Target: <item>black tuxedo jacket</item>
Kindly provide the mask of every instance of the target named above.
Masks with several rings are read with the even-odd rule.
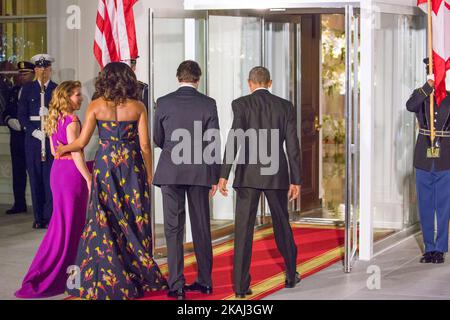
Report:
[[[433,163],[434,161],[434,170],[439,171],[450,170],[450,138],[436,138],[441,150],[440,151],[440,158],[433,159],[427,158],[427,150],[431,145],[430,138],[431,137],[419,134],[416,143],[414,155],[414,166],[419,169],[431,171]],[[430,95],[433,91],[432,87],[427,82],[424,86],[415,90],[409,99],[406,104],[407,110],[415,113],[420,127],[421,128],[430,130]],[[450,130],[450,123],[449,119],[450,115],[450,96],[447,94],[446,98],[442,101],[440,106],[438,107],[436,103],[434,108],[435,114],[435,129],[439,131],[446,131]]]
[[[215,100],[198,92],[195,88],[189,87],[180,87],[178,90],[163,97],[157,100],[156,112],[154,126],[154,142],[162,151],[155,174],[153,182],[156,186],[169,185],[193,185],[210,187],[218,183],[220,171],[220,139],[212,139],[209,141],[203,141],[203,136],[208,129],[215,129],[219,130],[219,123],[216,104]],[[180,129],[188,133],[192,139],[190,154],[191,154],[190,161],[179,164],[173,162],[172,153],[173,149],[177,148],[175,153],[184,155],[184,152],[190,152],[186,149],[180,153],[177,151],[180,143],[183,139],[172,139],[173,132]],[[217,163],[206,162],[202,155],[200,161],[195,161],[194,157],[194,153],[199,151],[198,145],[203,153],[206,147],[214,146],[219,150]],[[201,122],[201,130],[200,135],[194,133],[195,122]],[[215,156],[214,152],[207,152]]]
[[[232,152],[234,160],[239,152],[243,152],[238,157],[233,188],[246,187],[260,189],[278,189],[282,190],[289,189],[289,184],[301,185],[301,154],[299,140],[297,134],[297,122],[296,111],[291,102],[271,94],[268,90],[262,89],[233,101],[232,106],[234,117],[232,130],[242,129],[245,133],[248,129],[264,129],[268,130],[267,153],[270,157],[272,152],[278,152],[278,172],[272,175],[263,175],[260,169],[270,167],[270,164],[264,164],[258,155],[256,164],[250,152],[254,152],[254,144],[250,150],[250,139],[236,139],[232,142],[233,136],[229,135],[221,172],[221,178],[228,179],[232,167],[232,163],[227,162],[228,153]],[[278,128],[279,150],[271,150],[270,130]],[[257,134],[257,145],[261,146],[262,140],[261,136]],[[283,146],[286,142],[287,158]],[[239,140],[245,142],[239,144]],[[245,160],[242,158],[245,152]]]

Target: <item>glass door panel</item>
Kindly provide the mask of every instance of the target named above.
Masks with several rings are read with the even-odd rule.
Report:
[[[359,17],[356,15],[352,6],[346,6],[345,15],[345,46],[346,50],[345,63],[345,130],[346,134],[345,151],[345,248],[344,271],[347,273],[351,272],[351,268],[357,257],[358,241],[359,201],[359,97]]]
[[[150,10],[150,17],[150,77],[151,81],[150,98],[151,110],[149,118],[150,122],[150,128],[153,128],[155,101],[160,97],[178,89],[178,83],[176,76],[176,71],[180,63],[188,59],[197,61],[205,74],[206,70],[206,20],[206,12],[200,11],[195,12],[172,10]],[[163,215],[162,196],[160,188],[152,188],[152,219],[155,254],[159,256],[165,256],[165,240],[163,222]],[[158,147],[153,149],[153,163],[155,168],[159,160],[161,151]],[[192,242],[189,219],[187,213],[186,236],[186,242]],[[206,93],[206,87],[207,77],[203,76],[199,88],[199,92]]]
[[[416,134],[415,115],[406,110],[405,104],[414,89],[424,84],[426,80],[425,66],[422,61],[426,56],[426,16],[403,12],[393,12],[384,7],[382,3],[377,1],[376,5],[379,10],[373,13],[376,26],[373,35],[373,64],[372,75],[374,84],[373,93],[373,104],[378,109],[374,114],[374,142],[372,159],[373,167],[371,187],[373,196],[371,207],[373,218],[374,241],[406,230],[418,223],[418,212],[415,185],[415,176],[413,163]]]
[[[274,94],[292,102],[297,111],[297,125],[299,141],[301,140],[301,112],[300,108],[301,102],[301,65],[300,61],[301,53],[301,32],[300,15],[295,16],[269,16],[264,18],[264,65],[271,73],[273,83],[271,91]],[[289,208],[290,212],[296,212],[300,210],[300,199],[294,203],[289,203]],[[265,208],[268,208],[268,204],[265,200]]]
[[[214,15],[209,15],[208,32],[208,94],[216,100],[220,122],[222,141],[226,141],[226,137],[231,127],[233,119],[231,104],[234,99],[250,93],[247,82],[249,72],[254,67],[262,64],[262,53],[261,49],[262,41],[261,18],[257,17],[220,15],[215,13]],[[228,198],[217,196],[213,199],[212,222],[220,224],[234,224],[235,194],[233,190]],[[232,171],[228,185],[232,185],[234,178],[234,174]],[[226,144],[222,143],[223,150]]]

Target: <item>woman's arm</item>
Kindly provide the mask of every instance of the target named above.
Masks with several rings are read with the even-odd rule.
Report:
[[[150,140],[149,136],[148,121],[147,114],[144,104],[140,103],[142,105],[142,109],[139,120],[138,127],[140,145],[141,151],[143,158],[147,176],[147,179],[150,185],[152,182],[153,175],[152,168],[152,153]]]
[[[95,103],[91,103],[88,108],[86,114],[85,125],[78,138],[69,144],[65,146],[61,146],[57,147],[56,154],[59,157],[66,153],[72,152],[76,152],[82,150],[89,142],[95,130],[96,124]]]
[[[50,143],[51,153],[53,156],[54,158],[56,154],[55,149],[53,145],[53,141],[50,135],[49,139]]]
[[[86,165],[84,155],[82,151],[78,151],[76,152],[72,152],[71,154],[74,162],[77,168],[87,183],[91,183],[91,175]],[[73,122],[67,126],[67,135],[68,143],[71,143],[77,139],[80,135],[81,127],[79,122],[77,121],[78,122]]]

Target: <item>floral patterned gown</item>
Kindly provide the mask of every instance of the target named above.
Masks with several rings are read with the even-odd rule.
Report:
[[[154,291],[166,288],[166,282],[152,256],[152,239],[150,219],[150,201],[149,190],[144,163],[140,150],[137,125],[137,121],[98,121],[100,144],[94,162],[92,192],[89,204],[86,224],[79,245],[76,264],[79,268],[80,273],[75,275],[74,279],[79,279],[81,284],[80,289],[73,289],[67,288],[67,293],[74,297],[85,299],[113,300],[137,298],[142,297],[145,291]]]

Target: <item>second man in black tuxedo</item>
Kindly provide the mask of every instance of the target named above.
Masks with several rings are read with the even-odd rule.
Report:
[[[234,117],[232,126],[233,136],[230,131],[221,172],[219,191],[227,197],[227,181],[234,161],[239,151],[233,187],[236,191],[235,235],[234,268],[233,274],[236,297],[243,298],[251,293],[250,286],[251,278],[249,272],[251,260],[254,227],[260,195],[264,193],[269,203],[277,246],[285,261],[286,273],[286,279],[285,286],[289,288],[294,287],[300,281],[300,277],[296,270],[297,249],[289,222],[288,205],[288,198],[292,201],[298,198],[300,193],[301,177],[301,156],[296,121],[296,111],[292,103],[276,96],[268,91],[272,84],[269,71],[262,67],[256,67],[251,70],[249,78],[249,84],[252,94],[233,101],[232,106]],[[275,172],[265,172],[268,166],[263,159],[264,155],[269,155],[276,160],[270,165],[275,167]],[[245,132],[246,138],[239,139],[239,132]],[[261,146],[272,146],[262,153]],[[286,142],[287,159],[283,147]],[[256,137],[256,141],[249,141],[251,136]],[[258,151],[253,147],[259,146]],[[270,132],[266,135],[260,133]],[[273,137],[271,133],[276,133]]]
[[[219,125],[216,101],[196,91],[201,75],[201,69],[195,61],[185,61],[178,68],[177,77],[181,87],[176,91],[158,99],[154,127],[154,143],[163,150],[153,180],[154,185],[161,187],[163,199],[164,225],[167,245],[167,253],[169,273],[169,297],[184,299],[186,291],[199,291],[206,294],[212,293],[212,250],[210,224],[210,209],[209,198],[216,194],[220,171],[220,138],[213,139],[209,142],[203,141],[203,135],[211,130],[219,132]],[[185,221],[185,198],[187,194],[193,241],[198,269],[198,276],[195,283],[185,287],[183,245]],[[179,163],[173,159],[178,155],[177,147],[180,143],[175,136],[179,133],[185,133],[191,138],[189,150],[182,151],[193,156],[185,162]],[[219,161],[215,164],[203,158],[203,151],[211,144],[217,144]],[[200,150],[200,157],[193,155]],[[195,134],[200,129],[200,135]]]

